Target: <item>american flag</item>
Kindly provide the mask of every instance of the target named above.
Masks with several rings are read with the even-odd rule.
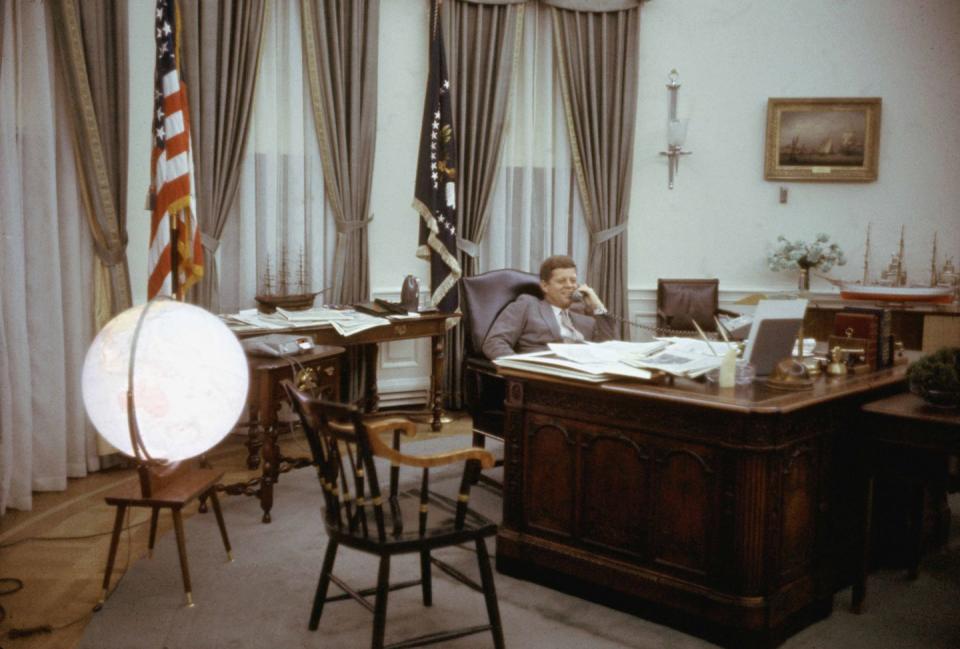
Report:
[[[444,312],[455,312],[458,307],[457,282],[461,275],[461,270],[457,257],[457,224],[456,201],[457,152],[453,129],[450,89],[439,22],[439,1],[432,0],[431,8],[429,69],[425,100],[413,206],[421,215],[418,256],[430,260],[431,288],[431,303]]]
[[[203,254],[195,206],[193,168],[186,88],[179,75],[179,18],[176,0],[157,0],[155,16],[156,55],[150,199],[152,210],[148,273],[148,299],[160,294],[173,295],[182,300],[186,291],[203,276]],[[172,272],[175,256],[177,261],[175,287]]]

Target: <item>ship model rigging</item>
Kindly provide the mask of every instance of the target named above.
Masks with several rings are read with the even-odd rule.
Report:
[[[861,281],[851,282],[826,278],[832,283],[840,288],[841,299],[906,302],[917,302],[947,304],[955,299],[960,279],[954,267],[952,258],[948,258],[939,272],[937,270],[937,238],[934,234],[930,271],[930,282],[926,285],[908,285],[905,260],[904,227],[901,228],[898,252],[892,255],[890,261],[880,274],[879,280],[871,281],[869,269],[870,245],[870,228],[868,224],[863,267],[863,277]]]
[[[274,313],[278,307],[287,310],[305,310],[311,308],[315,297],[322,291],[312,292],[307,290],[304,256],[303,251],[300,252],[297,274],[297,279],[295,283],[290,283],[286,248],[283,248],[280,263],[275,279],[272,272],[269,255],[267,256],[262,283],[262,290],[255,296],[258,306],[258,310],[263,313]],[[290,292],[293,287],[294,292]]]

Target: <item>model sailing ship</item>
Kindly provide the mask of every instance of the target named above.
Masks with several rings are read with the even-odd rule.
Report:
[[[274,313],[278,307],[287,310],[305,310],[311,308],[315,297],[319,292],[312,292],[306,291],[304,255],[301,249],[299,260],[298,277],[296,284],[296,292],[290,293],[290,285],[286,249],[283,249],[275,285],[268,255],[262,283],[262,292],[255,296],[258,306],[258,310],[263,313]]]
[[[944,265],[942,271],[938,272],[936,264],[937,248],[937,239],[935,234],[931,264],[931,277],[929,285],[908,285],[904,251],[904,230],[902,226],[898,251],[883,270],[878,281],[870,281],[869,270],[870,240],[870,228],[868,224],[865,249],[862,281],[852,282],[829,280],[840,288],[840,294],[842,299],[885,301],[934,303],[945,304],[954,300],[958,284],[958,276],[954,268],[952,258],[948,259]]]

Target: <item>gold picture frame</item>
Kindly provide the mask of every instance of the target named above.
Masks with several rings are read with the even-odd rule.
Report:
[[[768,99],[766,132],[764,177],[768,180],[831,182],[869,182],[877,180],[881,97],[868,98],[772,98]]]

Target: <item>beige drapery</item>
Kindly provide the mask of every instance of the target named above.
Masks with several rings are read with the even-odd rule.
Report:
[[[204,276],[187,297],[190,301],[216,312],[221,311],[219,271],[215,254],[238,191],[241,167],[247,144],[264,29],[266,0],[247,0],[241,3],[230,0],[198,0],[180,4],[183,9],[183,74],[188,94],[196,183],[196,195],[205,263]]]
[[[333,301],[342,305],[369,299],[369,262],[367,225],[370,220],[369,210],[376,134],[379,0],[357,0],[353,2],[341,2],[337,0],[302,0],[304,55],[322,161],[325,189],[337,223],[338,243],[334,271]]]
[[[574,0],[549,0],[553,12],[555,49],[581,201],[591,237],[587,277],[611,312],[622,315],[627,312],[626,268],[627,264],[625,237],[629,211],[636,107],[640,17],[639,3],[625,0],[609,0],[595,4],[603,11],[575,11],[558,7],[575,5]],[[629,335],[625,325],[621,323],[621,336]]]
[[[127,6],[125,0],[52,0],[48,5],[52,18],[59,71],[71,102],[70,115],[81,195],[97,258],[95,289],[95,321],[98,329],[113,316],[131,305],[130,282],[126,256],[126,200],[128,121],[128,87]]]
[[[524,4],[515,0],[455,0],[443,4],[441,17],[445,43],[450,64],[448,72],[452,90],[453,121],[458,144],[457,168],[460,172],[457,183],[458,231],[459,261],[465,277],[475,275],[479,269],[478,246],[484,235],[489,219],[489,207],[500,161],[511,82],[521,42]],[[461,376],[463,345],[463,327],[458,327],[448,331],[446,345],[447,355],[444,383],[448,407],[459,408],[462,393]]]

